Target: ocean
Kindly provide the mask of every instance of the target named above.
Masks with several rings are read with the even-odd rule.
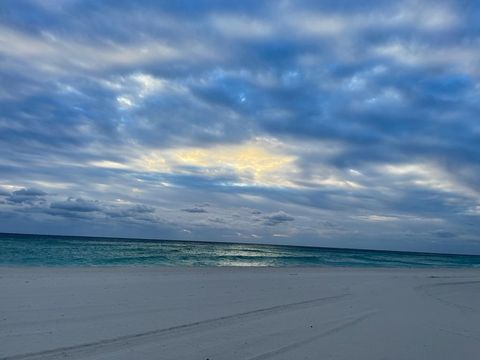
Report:
[[[9,234],[0,234],[0,266],[213,266],[278,267],[293,266],[356,267],[393,267],[414,268],[423,267],[480,268],[480,256],[419,253],[329,248],[233,243],[198,242],[160,240],[146,240],[114,238]]]

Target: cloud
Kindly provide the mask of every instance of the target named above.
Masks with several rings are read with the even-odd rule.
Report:
[[[23,189],[17,190],[12,193],[13,195],[18,196],[34,197],[48,195],[44,191],[32,188],[26,188],[28,189]]]
[[[92,212],[101,210],[99,203],[95,201],[87,200],[80,198],[70,198],[65,201],[58,202],[54,202],[50,204],[50,208],[53,209],[63,210],[71,212]]]
[[[18,190],[14,191],[6,197],[7,202],[18,204],[32,204],[38,202],[44,202],[45,200],[43,197],[48,194],[38,189],[30,188],[25,188]]]
[[[277,4],[247,0],[239,4],[198,0],[186,7],[182,2],[68,2],[8,1],[0,28],[0,197],[0,230],[87,232],[86,223],[93,235],[109,231],[139,236],[248,241],[253,232],[263,241],[317,245],[480,252],[476,239],[480,226],[476,219],[480,202],[480,134],[477,120],[480,107],[479,29],[476,18],[480,9],[477,2],[390,0],[356,2],[334,1],[284,1]],[[287,223],[288,231],[272,231]],[[439,236],[441,230],[456,236]]]
[[[264,222],[264,224],[270,226],[274,226],[285,223],[290,222],[295,220],[295,218],[282,211],[277,211],[279,212],[272,213],[268,215],[263,216]]]
[[[150,206],[144,205],[135,205],[125,208],[122,207],[118,208],[111,208],[104,210],[107,215],[116,218],[123,218],[121,217],[129,218],[127,217],[139,218],[151,215],[155,212],[155,208]]]
[[[443,230],[437,230],[439,231],[434,231],[433,234],[434,235],[440,238],[444,238],[448,239],[449,238],[453,238],[457,236],[455,233]]]
[[[172,46],[158,39],[147,39],[135,44],[113,44],[106,42],[88,42],[65,38],[46,31],[34,35],[9,28],[0,27],[0,42],[8,42],[12,45],[2,50],[3,54],[15,59],[23,59],[28,58],[35,64],[35,68],[39,71],[57,75],[63,75],[68,71],[95,71],[105,69],[127,67],[133,65],[175,61],[189,56],[213,58],[215,53],[215,49],[209,49],[193,44],[179,44]]]
[[[272,35],[274,30],[270,24],[261,20],[246,16],[238,16],[232,15],[228,14],[216,14],[211,16],[211,22],[215,30],[228,38],[253,39],[258,39],[267,38]]]
[[[208,148],[194,147],[178,148],[167,151],[163,150],[152,151],[147,155],[143,154],[140,158],[132,159],[130,168],[150,172],[166,172],[172,174],[189,174],[207,177],[231,177],[231,182],[239,186],[252,185],[277,186],[296,186],[288,181],[288,173],[295,171],[295,156],[283,154],[280,148],[281,143],[277,142],[274,146],[264,139],[259,139],[242,145],[219,145]]]
[[[198,207],[194,207],[192,208],[187,208],[181,209],[181,211],[189,213],[207,213],[208,211],[206,209]]]

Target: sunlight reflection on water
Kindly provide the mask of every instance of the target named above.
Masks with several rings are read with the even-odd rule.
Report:
[[[365,267],[480,267],[480,256],[448,255],[343,249],[297,247],[249,244],[203,243],[171,241],[144,241],[124,239],[89,238],[52,236],[18,235],[0,234],[0,265],[40,266],[78,266],[82,265],[95,266],[129,265],[140,266],[156,265],[163,266],[241,266],[245,267],[322,266]]]

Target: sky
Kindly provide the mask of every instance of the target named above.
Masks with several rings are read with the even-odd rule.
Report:
[[[1,0],[0,7],[0,232],[9,232],[245,242],[480,254],[480,2],[472,0],[444,1],[301,1],[182,1]]]

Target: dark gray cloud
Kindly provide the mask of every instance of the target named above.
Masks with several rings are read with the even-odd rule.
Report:
[[[433,232],[434,235],[440,238],[452,238],[456,237],[456,234],[451,232],[442,230],[438,230],[438,231]]]
[[[295,220],[296,219],[283,211],[278,211],[278,212],[263,216],[264,222],[265,225],[272,226],[278,225],[286,222],[290,222]]]
[[[206,209],[198,207],[194,207],[192,208],[188,208],[180,209],[184,212],[191,213],[207,213],[208,211]]]
[[[6,197],[7,202],[18,204],[24,204],[22,203],[31,204],[45,201],[44,196],[47,195],[44,191],[32,188],[27,188],[14,191]]]
[[[99,204],[97,201],[93,201],[85,200],[81,198],[70,198],[65,201],[55,202],[50,204],[50,209],[56,209],[63,210],[71,212],[89,212],[98,211],[101,209]]]
[[[223,1],[86,1],[54,2],[6,0],[2,5],[0,24],[0,54],[0,221],[5,230],[20,229],[31,222],[39,232],[57,228],[76,230],[68,221],[86,222],[102,235],[109,226],[136,236],[146,235],[245,241],[245,236],[261,241],[416,249],[437,245],[432,250],[458,249],[480,252],[477,239],[480,210],[480,134],[477,119],[480,107],[478,2],[468,1],[284,1],[277,3],[249,1],[238,3]],[[288,230],[288,238],[273,237],[277,224]],[[238,208],[257,209],[240,215],[233,216]],[[208,213],[211,221],[192,214]],[[130,224],[150,224],[143,230]]]
[[[158,220],[152,215],[155,213],[155,208],[150,206],[138,204],[133,206],[109,208],[104,210],[105,214],[113,218],[130,218],[139,220],[143,220],[151,222],[154,222]]]
[[[47,193],[41,190],[32,188],[28,188],[26,189],[22,189],[14,191],[13,191],[12,195],[22,197],[20,196],[31,197],[35,197],[47,195]]]

